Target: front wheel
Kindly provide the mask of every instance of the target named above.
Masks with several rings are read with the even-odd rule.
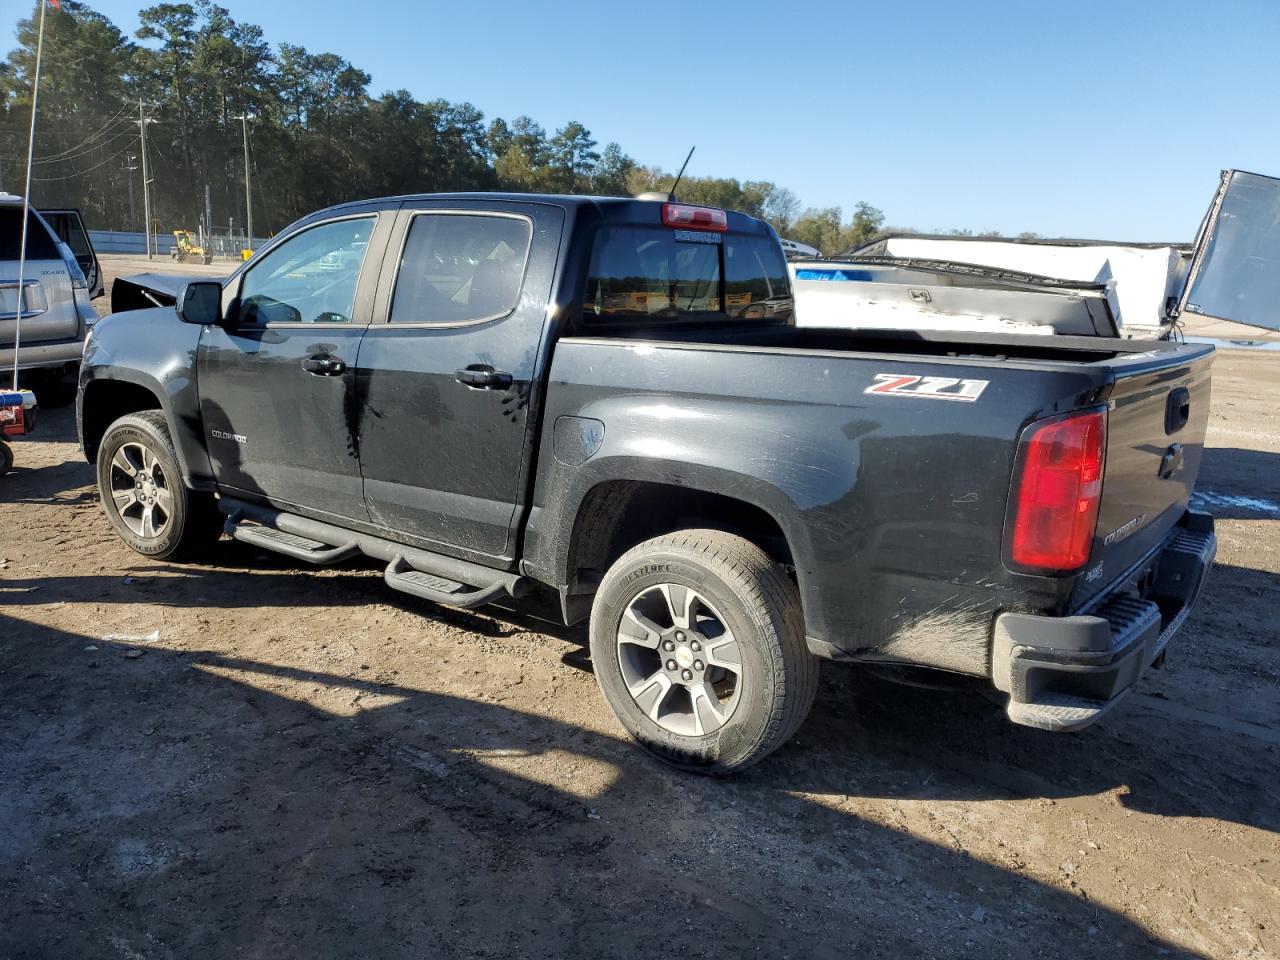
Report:
[[[714,774],[733,773],[759,761],[789,739],[807,716],[817,690],[818,662],[806,647],[798,590],[782,569],[757,546],[740,537],[714,530],[689,530],[648,540],[623,555],[606,573],[593,604],[590,633],[591,654],[596,676],[608,705],[630,735],[643,746],[674,765]]]
[[[108,427],[99,446],[97,458],[98,487],[105,512],[115,532],[134,552],[157,559],[183,559],[216,541],[221,533],[221,517],[211,495],[189,490],[183,482],[165,416],[156,410],[122,416]]]

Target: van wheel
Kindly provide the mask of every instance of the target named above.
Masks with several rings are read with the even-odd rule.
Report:
[[[592,607],[590,645],[595,673],[607,703],[628,733],[644,747],[676,766],[713,774],[734,773],[762,759],[792,736],[809,713],[816,691],[819,663],[806,647],[799,595],[795,585],[759,547],[740,537],[715,530],[688,530],[645,541],[622,556],[606,573]]]
[[[193,491],[185,487],[166,420],[160,411],[146,411],[121,417],[109,426],[100,443],[97,458],[97,481],[103,507],[115,532],[134,552],[157,559],[185,559],[218,540],[223,525],[213,496]]]
[[[4,441],[0,439],[0,477],[9,473],[13,466],[14,458],[11,447]]]

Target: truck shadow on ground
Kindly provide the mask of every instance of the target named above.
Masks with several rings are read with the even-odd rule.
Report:
[[[1078,735],[1056,735],[1010,725],[998,697],[971,690],[925,690],[879,678],[853,664],[826,664],[815,709],[794,742],[760,769],[791,768],[786,776],[792,789],[869,797],[936,800],[1059,799],[1117,791],[1116,802],[1124,809],[1170,816],[1210,817],[1280,833],[1280,813],[1264,786],[1274,778],[1280,731],[1199,711],[1197,702],[1166,705],[1151,695],[1152,671],[1112,716]],[[0,584],[0,602],[12,608],[57,603],[153,604],[208,609],[354,607],[382,604],[489,639],[541,633],[570,645],[560,660],[567,666],[590,672],[586,626],[564,627],[553,596],[542,594],[475,612],[440,606],[389,591],[372,565],[353,560],[345,570],[317,572],[290,570],[288,558],[260,554],[241,544],[223,541],[213,554],[233,569],[136,563],[111,576],[41,577],[7,576]],[[1280,589],[1280,577],[1269,572],[1217,564],[1203,603],[1211,607],[1215,581],[1222,590],[1264,596]],[[1220,750],[1224,727],[1236,735],[1239,751]],[[1178,639],[1170,653],[1176,665]],[[746,781],[765,775],[751,771]]]
[[[975,726],[977,742],[988,743],[993,729],[969,708],[959,716],[933,701],[893,698],[893,719],[867,690],[856,709],[831,703],[842,684],[826,685],[818,715],[793,745],[741,778],[716,781],[672,771],[619,740],[537,713],[309,667],[152,646],[137,660],[116,645],[0,617],[0,887],[0,954],[97,956],[106,942],[127,956],[352,956],[633,957],[671,936],[684,956],[846,956],[1005,955],[1025,942],[1044,957],[1185,955],[1132,922],[1070,893],[976,858],[944,840],[924,839],[837,809],[848,793],[980,799],[991,789],[960,770],[973,758],[938,756],[966,743],[946,740],[945,726]],[[352,703],[338,714],[297,700],[299,685]]]

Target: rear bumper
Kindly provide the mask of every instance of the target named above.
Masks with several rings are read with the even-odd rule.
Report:
[[[996,619],[992,655],[994,686],[1009,694],[1008,716],[1015,723],[1055,731],[1070,731],[1085,727],[1112,709],[1153,663],[1161,659],[1173,634],[1181,627],[1198,598],[1217,550],[1212,516],[1189,510],[1157,550],[1150,574],[1138,588],[1126,582],[1125,589],[1099,599],[1087,614],[1060,618],[1007,612]]]
[[[62,341],[22,343],[19,349],[19,369],[43,369],[78,366],[84,349],[84,336]],[[0,369],[13,369],[14,351],[11,346],[0,350]]]

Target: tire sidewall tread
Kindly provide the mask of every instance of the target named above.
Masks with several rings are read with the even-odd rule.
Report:
[[[731,774],[758,762],[789,739],[807,716],[817,690],[818,661],[806,647],[798,590],[782,568],[752,542],[722,531],[698,529],[668,534],[642,543],[620,557],[605,575],[593,605],[590,631],[592,660],[607,703],[629,734],[649,750],[677,766],[712,774]],[[704,737],[684,737],[665,730],[641,711],[627,691],[617,662],[616,627],[624,609],[639,590],[660,582],[685,582],[704,595],[727,621],[738,640],[745,671],[740,701],[732,718],[722,728]]]
[[[136,553],[155,559],[185,559],[217,539],[221,531],[216,503],[211,496],[188,489],[185,484],[166,418],[161,411],[144,411],[120,417],[108,427],[99,446],[95,471],[102,506],[115,533]],[[140,538],[128,528],[110,502],[110,462],[121,445],[131,441],[144,443],[156,454],[173,495],[174,513],[168,528],[162,536],[151,539]]]

